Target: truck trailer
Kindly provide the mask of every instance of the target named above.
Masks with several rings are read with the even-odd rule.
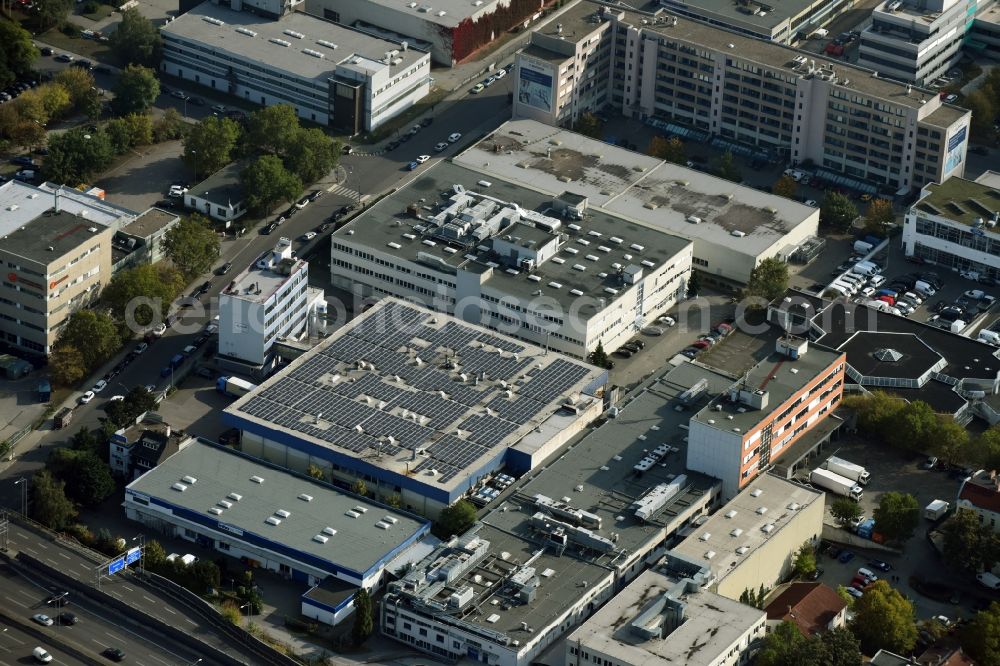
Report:
[[[810,481],[812,485],[819,487],[841,496],[847,497],[855,501],[860,501],[863,496],[863,491],[862,487],[853,481],[831,471],[820,468],[813,470],[810,476]]]
[[[935,521],[939,519],[947,513],[950,505],[946,500],[935,499],[925,507],[924,516],[927,520]]]
[[[257,387],[257,385],[237,377],[226,376],[222,376],[217,379],[217,391],[231,397],[241,397]]]
[[[823,467],[827,470],[856,482],[861,485],[866,485],[870,479],[870,474],[864,467],[843,459],[831,455],[826,462]]]

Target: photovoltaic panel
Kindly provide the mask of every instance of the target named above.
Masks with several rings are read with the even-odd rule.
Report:
[[[521,353],[525,351],[525,347],[512,341],[506,340],[491,334],[483,332],[477,338],[479,341],[511,353]]]
[[[554,400],[567,391],[575,384],[586,376],[588,372],[587,368],[563,359],[557,359],[549,365],[536,373],[519,390],[520,395],[530,397],[542,402],[547,403]]]

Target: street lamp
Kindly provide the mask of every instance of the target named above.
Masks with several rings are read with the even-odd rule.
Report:
[[[61,609],[63,605],[65,599],[69,594],[68,590],[59,595],[51,599],[46,603],[50,604],[55,603],[56,607],[57,619],[56,617],[57,626],[61,625]]]
[[[145,544],[145,539],[144,534],[140,534],[132,538],[131,540],[133,543],[138,541],[140,550],[140,574],[144,574],[144,566]]]
[[[21,477],[13,483],[16,485],[21,485],[22,506],[22,510],[21,512],[23,517],[27,518],[26,508],[27,510],[27,497],[28,481],[26,477]]]

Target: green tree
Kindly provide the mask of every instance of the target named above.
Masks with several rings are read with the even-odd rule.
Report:
[[[74,386],[85,378],[89,369],[80,350],[75,345],[65,344],[56,344],[53,348],[48,361],[50,377],[53,383],[59,386],[69,387]]]
[[[49,153],[43,164],[42,171],[45,178],[50,181],[71,186],[89,182],[94,175],[104,170],[113,161],[114,153],[109,137],[102,131],[90,133],[80,127],[49,138],[48,145]]]
[[[5,88],[28,75],[32,70],[35,61],[39,58],[39,53],[32,40],[32,34],[12,20],[0,20],[0,89]]]
[[[862,661],[862,655],[860,649],[860,642],[851,631],[843,627],[837,627],[820,635],[819,639],[822,645],[824,656],[823,666],[858,666]]]
[[[790,621],[783,621],[770,633],[766,635],[760,650],[757,655],[755,662],[758,666],[822,666],[817,649],[818,641],[814,642],[804,636],[796,625]]]
[[[698,297],[701,287],[701,280],[699,272],[695,270],[692,270],[689,277],[686,287],[686,295],[688,299]]]
[[[865,594],[855,602],[855,615],[851,628],[866,654],[873,654],[880,649],[885,649],[898,654],[909,654],[916,642],[917,632],[912,603],[895,590],[885,580],[879,580],[866,588]]]
[[[962,630],[960,634],[961,647],[981,666],[1000,666],[1000,604],[994,601],[988,608],[977,613],[975,617]]]
[[[72,500],[84,506],[96,506],[114,492],[115,484],[108,467],[95,453],[88,451],[80,451],[63,448],[55,448],[49,456],[47,467],[55,478],[65,483],[65,491]]]
[[[311,129],[301,129],[295,134],[292,142],[285,150],[285,164],[289,171],[297,175],[303,183],[311,183],[317,181],[331,172],[339,160],[340,148],[338,144],[333,141],[321,129],[313,128]]]
[[[208,225],[208,221],[200,215],[192,214],[166,232],[162,242],[162,247],[165,254],[188,281],[208,271],[218,258],[220,251],[219,238]]]
[[[37,22],[42,32],[54,26],[58,26],[63,24],[71,8],[72,4],[71,0],[38,0],[33,3]]]
[[[676,164],[686,164],[687,160],[685,151],[685,147],[681,139],[675,136],[667,138],[656,134],[651,140],[646,152],[650,156]]]
[[[864,221],[864,233],[880,236],[885,236],[887,226],[895,221],[895,217],[891,201],[881,198],[875,198],[870,201],[867,208]]]
[[[444,509],[440,513],[434,527],[436,533],[440,538],[445,539],[455,535],[460,535],[467,531],[477,520],[476,508],[468,501],[463,499]]]
[[[232,154],[240,136],[240,128],[235,122],[227,118],[220,118],[209,116],[190,128],[184,142],[183,161],[200,177],[205,177],[219,170],[232,160]]]
[[[836,499],[831,503],[830,510],[831,515],[842,525],[849,523],[862,515],[863,511],[858,503],[848,498],[841,497]]]
[[[231,600],[223,602],[220,612],[223,618],[232,624],[238,626],[242,623],[242,613],[239,604]]]
[[[166,561],[167,553],[158,541],[154,539],[145,542],[142,560],[143,567],[154,572],[158,571]]]
[[[856,207],[847,196],[831,190],[826,193],[821,203],[820,210],[820,220],[822,224],[829,226],[838,231],[847,231],[859,215]]]
[[[943,538],[941,550],[944,562],[954,569],[975,572],[991,569],[1000,559],[1000,539],[989,526],[980,523],[976,513],[968,510],[958,510],[954,515],[947,519],[941,527]]]
[[[160,85],[154,71],[144,66],[130,64],[120,74],[115,91],[115,98],[112,104],[115,113],[119,115],[138,114],[145,114],[153,104],[160,93]]]
[[[402,507],[402,500],[399,494],[392,494],[384,497],[384,503],[388,506],[398,509]]]
[[[856,598],[848,592],[846,587],[842,585],[838,585],[836,591],[838,595],[841,599],[845,601],[849,610],[853,610]]]
[[[105,127],[105,131],[108,135],[113,149],[117,154],[123,154],[136,146],[145,145],[152,143],[152,121],[150,116],[146,114],[130,114],[123,117],[110,120]]]
[[[796,556],[793,567],[796,575],[800,577],[805,577],[815,572],[817,567],[815,551],[811,543],[806,542],[799,550]]]
[[[143,65],[154,69],[158,67],[162,54],[162,42],[158,29],[135,8],[130,8],[122,12],[121,20],[109,39],[111,49],[122,63]]]
[[[162,116],[154,123],[153,131],[154,141],[159,142],[180,139],[185,135],[188,126],[184,121],[180,113],[174,108],[170,107],[164,111]]]
[[[600,139],[602,134],[602,123],[595,115],[589,112],[586,112],[581,115],[573,126],[573,131],[595,139]]]
[[[154,410],[157,404],[154,395],[142,387],[136,387],[124,396],[124,400],[108,403],[104,409],[109,421],[116,426],[123,427],[135,422],[141,414]]]
[[[889,444],[897,448],[921,452],[931,451],[936,445],[936,436],[940,428],[940,418],[926,402],[916,400],[905,404],[899,413],[896,422],[889,425],[891,430],[887,440]]]
[[[879,531],[891,542],[900,543],[910,538],[919,524],[921,515],[919,505],[914,495],[891,491],[883,494],[878,505],[872,513]]]
[[[285,104],[279,104],[261,109],[250,114],[247,125],[247,135],[244,143],[249,150],[259,152],[276,154],[283,157],[288,148],[292,143],[300,127],[299,119],[292,107]]]
[[[100,115],[101,107],[100,98],[93,75],[84,69],[77,67],[69,67],[56,73],[53,81],[63,86],[69,94],[72,108],[76,111],[84,113],[90,118],[96,118]]]
[[[44,144],[46,137],[45,125],[21,112],[19,99],[0,105],[0,140],[10,145],[27,147],[38,146]],[[38,111],[42,112],[40,106]]]
[[[70,439],[71,450],[78,451],[89,452],[97,454],[101,441],[94,432],[85,427],[81,427],[74,436]]]
[[[368,489],[366,484],[364,480],[358,477],[351,486],[350,490],[353,493],[360,496],[365,497],[368,495]]]
[[[307,475],[314,479],[321,480],[326,480],[326,474],[322,468],[314,464],[309,463],[307,470]]]
[[[905,401],[897,396],[889,394],[883,391],[876,390],[866,395],[856,395],[845,398],[844,403],[845,407],[856,411],[859,428],[866,433],[874,435],[886,441],[892,436],[906,405]]]
[[[730,151],[725,151],[717,160],[715,165],[718,176],[729,181],[740,183],[743,179],[742,172],[739,166],[736,162],[733,155]]]
[[[121,317],[125,318],[132,317],[139,327],[150,326],[157,316],[164,316],[175,298],[179,295],[186,284],[186,280],[176,268],[161,263],[157,264],[146,264],[133,268],[123,270],[115,274],[101,295],[102,302]]]
[[[214,561],[205,559],[200,559],[187,567],[186,585],[191,591],[201,595],[207,594],[210,590],[218,588],[221,576],[220,568]]]
[[[969,461],[984,469],[1000,469],[1000,426],[993,426],[971,441],[968,450],[968,457]]]
[[[366,589],[362,587],[355,593],[354,600],[354,612],[355,616],[354,623],[352,627],[352,639],[355,646],[359,647],[364,644],[372,634],[374,629],[373,612],[373,605],[370,595]]]
[[[589,359],[592,364],[598,367],[607,368],[610,360],[603,346],[602,342],[598,341],[597,347],[594,350],[589,356]]]
[[[94,368],[112,356],[121,346],[121,339],[116,325],[113,319],[105,313],[84,309],[73,313],[64,326],[57,339],[55,346],[70,345],[79,350],[84,364],[88,369]]]
[[[273,155],[264,155],[255,161],[241,173],[242,188],[247,194],[247,204],[249,209],[259,215],[264,215],[280,202],[289,202],[298,198],[303,193],[303,186],[300,179],[286,169],[279,158]]]
[[[37,96],[40,100],[41,104],[50,120],[61,119],[72,107],[72,103],[69,91],[66,87],[58,83],[52,82],[43,84],[32,90],[25,91],[21,96]]]
[[[938,419],[937,427],[934,433],[930,450],[943,460],[951,462],[966,462],[971,460],[973,454],[971,450],[969,433],[964,427],[955,422],[951,416],[940,415]]]
[[[965,96],[963,105],[972,112],[972,116],[970,129],[973,137],[979,141],[990,142],[993,138],[993,120],[997,114],[998,104],[981,88]]]
[[[76,506],[66,495],[64,482],[54,478],[49,470],[43,469],[33,475],[31,483],[31,516],[40,523],[55,530],[61,530],[68,526],[75,518],[77,514]]]
[[[791,199],[795,199],[797,191],[798,183],[791,177],[787,175],[782,175],[772,186],[772,193],[776,195]]]
[[[766,258],[752,270],[744,293],[744,297],[756,297],[771,301],[783,295],[788,290],[788,264],[775,257]]]

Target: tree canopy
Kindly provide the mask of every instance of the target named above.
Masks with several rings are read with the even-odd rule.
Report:
[[[805,577],[817,570],[816,553],[811,543],[808,542],[802,545],[796,555],[793,567],[796,575],[800,577]]]
[[[58,26],[64,23],[73,3],[69,0],[35,0],[33,3],[35,15],[41,33],[54,26]]]
[[[914,495],[892,491],[882,494],[878,507],[873,510],[873,517],[879,532],[885,536],[888,541],[898,543],[902,542],[910,538],[920,522],[921,516],[920,507]]]
[[[162,42],[159,32],[149,19],[145,17],[135,8],[130,8],[122,12],[121,20],[109,39],[111,49],[122,63],[141,65],[152,68],[158,67],[162,53]]]
[[[17,23],[9,20],[0,20],[0,89],[5,88],[20,79],[28,75],[32,70],[35,60],[39,57],[39,53],[32,40],[31,34]]]
[[[646,151],[648,155],[677,164],[686,164],[687,160],[684,145],[680,138],[673,136],[668,138],[660,135],[657,135],[652,138]]]
[[[180,294],[186,283],[185,279],[176,268],[162,263],[146,264],[121,271],[115,274],[101,295],[102,301],[107,304],[116,315],[128,322],[130,318],[140,327],[149,326],[157,316],[165,316],[172,301]]]
[[[303,128],[295,133],[293,142],[286,149],[284,162],[289,171],[297,175],[303,183],[312,183],[327,175],[338,163],[340,152],[339,144],[335,143],[325,132],[317,128],[307,129]]]
[[[82,309],[72,314],[60,333],[55,344],[57,348],[66,345],[73,346],[80,351],[82,361],[88,369],[96,367],[112,356],[122,346],[118,328],[114,320],[105,313],[87,309]]]
[[[858,503],[848,498],[841,497],[833,500],[830,507],[831,515],[839,522],[843,525],[863,515],[863,511]]]
[[[595,139],[600,139],[602,132],[602,122],[592,113],[586,112],[580,115],[572,129],[576,132]]]
[[[766,258],[752,270],[744,293],[745,297],[755,297],[762,298],[767,301],[771,301],[785,293],[788,287],[788,266],[786,262],[774,257]]]
[[[757,666],[858,666],[862,660],[859,642],[847,628],[839,627],[812,637],[805,637],[792,621],[784,621],[765,637],[755,662]]]
[[[826,192],[820,207],[820,219],[822,223],[840,231],[847,231],[858,216],[857,208],[848,197],[835,191],[830,190]]]
[[[31,515],[36,521],[55,530],[61,530],[68,526],[78,514],[74,504],[67,496],[65,490],[65,483],[54,478],[51,472],[46,469],[42,469],[33,475],[31,482]]]
[[[468,501],[463,499],[442,510],[434,527],[436,534],[441,538],[448,538],[452,536],[462,534],[474,524],[477,518],[476,508]]]
[[[154,410],[157,404],[154,395],[142,387],[136,387],[124,396],[124,400],[107,403],[104,409],[109,422],[119,427],[124,427],[134,423],[141,414]]]
[[[909,654],[918,639],[913,604],[894,589],[884,580],[879,580],[867,587],[864,595],[856,600],[854,620],[850,628],[858,638],[865,653],[873,654],[881,648],[900,654]]]
[[[883,198],[874,198],[869,203],[865,215],[865,232],[875,235],[884,236],[886,232],[886,226],[896,220],[891,201]]]
[[[785,175],[781,175],[773,185],[771,190],[773,194],[791,199],[794,199],[797,191],[798,183],[791,176]]]
[[[936,414],[927,403],[917,400],[909,402],[883,391],[873,391],[869,394],[850,396],[844,400],[845,407],[856,410],[859,428],[869,434],[875,435],[893,447],[914,452],[933,453],[950,460],[964,460],[971,457],[968,434],[964,428],[958,427],[950,416]]]
[[[74,501],[82,505],[92,507],[98,505],[114,491],[115,485],[108,466],[94,453],[90,451],[61,448],[55,448],[51,453],[46,466],[55,478],[65,483],[66,494]]]
[[[716,161],[715,165],[718,176],[724,179],[739,183],[743,180],[742,170],[736,162],[732,152],[726,150]]]
[[[362,587],[355,593],[354,600],[355,617],[352,629],[352,639],[356,647],[364,644],[374,631],[373,606],[370,595],[366,589]]]
[[[210,115],[191,128],[184,141],[183,161],[200,177],[205,177],[217,171],[229,163],[232,159],[233,152],[240,137],[240,126],[229,118],[218,118]]]
[[[101,101],[94,77],[89,71],[78,67],[69,67],[56,73],[53,82],[62,86],[67,90],[73,110],[86,114],[89,119],[97,118],[101,112]]]
[[[206,219],[199,215],[192,214],[170,229],[164,236],[162,246],[165,255],[170,259],[186,280],[190,280],[208,271],[218,258],[220,251],[220,242],[216,233],[209,227]]]
[[[976,662],[980,666],[1000,666],[1000,603],[994,601],[988,608],[977,613],[970,623],[963,628],[960,635],[961,644],[963,648]]]
[[[286,169],[280,158],[274,155],[263,155],[247,167],[241,174],[242,187],[247,194],[247,207],[257,215],[265,215],[281,202],[292,202],[303,193],[303,185],[300,178]]]
[[[160,85],[155,73],[152,69],[139,65],[130,64],[120,74],[115,91],[115,98],[112,104],[115,111],[118,115],[139,114],[145,114],[153,104],[160,93]]]
[[[114,150],[108,135],[102,131],[89,132],[82,128],[75,128],[49,138],[48,147],[49,153],[43,164],[42,171],[47,180],[73,187],[80,184],[89,182],[93,176],[102,171],[110,164],[114,157]]]
[[[263,108],[250,114],[247,124],[246,145],[251,150],[263,153],[269,153],[283,156],[288,148],[292,143],[300,127],[299,120],[293,108],[286,104],[279,104]]]
[[[959,510],[940,527],[943,535],[942,556],[946,564],[955,569],[973,572],[991,569],[1000,559],[1000,537],[988,525],[980,524],[976,512],[965,510]]]

